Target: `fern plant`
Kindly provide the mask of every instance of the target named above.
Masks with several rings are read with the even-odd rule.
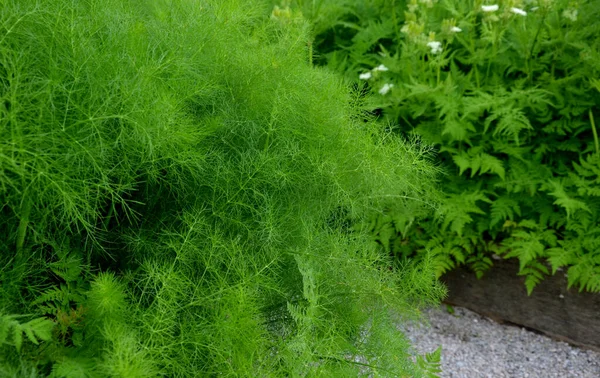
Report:
[[[30,342],[36,345],[39,345],[40,341],[47,341],[51,340],[51,331],[54,326],[54,323],[42,317],[33,319],[24,323],[19,321],[20,316],[10,315],[3,315],[0,318],[0,343],[6,345],[10,345],[15,347],[17,351],[21,350],[25,336]]]
[[[438,161],[447,173],[440,184],[447,197],[439,211],[429,216],[429,221],[413,225],[412,232],[392,235],[390,240],[403,239],[401,243],[383,242],[392,253],[417,256],[430,250],[438,257],[438,275],[464,262],[480,276],[491,266],[494,257],[517,258],[529,293],[543,277],[561,267],[569,269],[569,285],[596,292],[600,282],[595,245],[598,221],[596,167],[599,150],[595,119],[599,110],[598,63],[599,30],[596,21],[600,7],[598,1],[499,1],[491,8],[479,1],[350,1],[292,2],[291,6],[303,9],[315,25],[315,51],[320,63],[344,73],[346,78],[364,91],[373,93],[367,108],[401,135],[415,135],[436,146]],[[401,213],[388,213],[388,223],[402,217]],[[402,244],[401,252],[393,249]]]

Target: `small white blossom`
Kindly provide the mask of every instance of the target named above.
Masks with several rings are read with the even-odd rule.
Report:
[[[427,46],[431,48],[431,53],[433,54],[437,54],[441,52],[442,52],[441,42],[437,41],[431,41],[427,43]]]
[[[387,84],[387,83],[383,85],[383,86],[379,91],[380,94],[382,95],[386,95],[391,89],[394,85],[392,84]]]
[[[373,69],[373,71],[388,71],[388,68],[382,64],[378,66]]]
[[[527,16],[527,12],[519,8],[517,8],[513,7],[512,9],[511,7],[511,12],[515,13],[515,14],[523,16]]]
[[[454,26],[449,30],[452,32],[457,33],[462,32],[462,29],[460,27]]]
[[[372,76],[371,72],[365,72],[367,73],[363,73],[359,75],[359,79],[363,80],[367,80],[371,78]]]
[[[482,5],[481,8],[483,12],[494,12],[498,10],[499,8],[500,7],[496,4],[492,5]]]

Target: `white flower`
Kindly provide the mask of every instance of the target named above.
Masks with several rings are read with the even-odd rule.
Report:
[[[512,12],[518,15],[525,16],[527,16],[527,12],[519,8],[516,8],[514,7],[510,9],[511,11]]]
[[[500,7],[496,4],[492,5],[482,5],[481,8],[483,12],[494,12],[498,10],[499,8]]]
[[[457,33],[462,32],[462,29],[456,26],[454,26],[449,30],[452,32]]]
[[[431,53],[433,54],[437,54],[441,52],[442,52],[441,42],[437,41],[431,41],[427,43],[427,46],[431,48]]]
[[[382,64],[378,66],[373,69],[373,71],[388,71],[388,68]]]
[[[383,85],[383,86],[379,91],[380,94],[382,95],[386,95],[391,89],[394,85],[392,84],[387,84],[387,83]]]
[[[367,73],[363,73],[359,75],[359,79],[363,80],[367,80],[371,78],[372,76],[371,72],[365,72]]]

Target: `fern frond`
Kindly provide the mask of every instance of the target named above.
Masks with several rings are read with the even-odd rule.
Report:
[[[523,220],[517,226],[517,228],[512,231],[511,235],[502,242],[502,247],[507,251],[503,258],[508,258],[515,257],[519,259],[519,272],[524,272],[527,268],[532,266],[539,271],[543,269],[531,264],[537,263],[538,258],[547,256],[547,248],[551,248],[557,246],[557,238],[554,230],[544,228],[532,220]],[[531,273],[530,285],[536,286],[535,277],[539,277],[538,273]]]
[[[589,154],[586,159],[580,158],[580,164],[573,163],[574,172],[569,172],[569,177],[577,188],[578,194],[583,195],[598,197],[600,196],[600,156],[597,154]]]
[[[468,152],[462,152],[451,157],[459,168],[459,174],[461,174],[467,169],[471,168],[471,177],[473,177],[477,174],[481,175],[490,172],[498,175],[503,181],[505,177],[505,169],[501,160],[493,156],[483,152],[473,152],[479,150],[474,148],[469,150]]]
[[[489,172],[496,174],[504,181],[505,175],[505,169],[502,161],[495,157],[486,153],[482,153],[479,155],[480,165],[480,174],[483,174]]]
[[[438,216],[442,218],[442,229],[447,229],[450,225],[450,230],[460,236],[463,232],[464,226],[473,221],[473,219],[470,214],[486,214],[477,204],[478,201],[491,202],[484,194],[478,191],[474,192],[463,192],[462,194],[454,195],[449,195],[441,207]]]
[[[78,357],[73,358],[69,357],[65,357],[55,363],[52,367],[52,371],[48,378],[94,378],[100,376],[97,368],[98,362],[92,358]]]
[[[550,189],[549,194],[557,199],[553,203],[564,208],[567,214],[567,218],[570,218],[576,211],[581,210],[591,212],[591,210],[585,202],[578,200],[573,198],[567,194],[563,185],[560,181],[552,180],[548,182],[548,184]]]
[[[83,301],[83,296],[82,291],[71,287],[70,285],[61,283],[58,287],[54,287],[49,289],[37,297],[31,304],[38,305],[48,305],[52,304],[54,306],[65,308],[70,307],[70,302],[75,302],[79,303]]]
[[[490,227],[492,227],[499,223],[503,223],[506,219],[513,221],[515,214],[520,216],[521,214],[519,203],[510,196],[505,196],[497,197],[491,204],[491,208],[490,212],[491,218],[490,223]]]
[[[543,264],[537,261],[531,261],[524,267],[519,271],[518,275],[526,276],[525,280],[525,284],[527,291],[528,295],[530,295],[535,287],[544,279],[544,275],[548,275],[549,273],[548,268]]]
[[[81,258],[73,253],[62,255],[57,262],[50,263],[49,266],[52,271],[58,276],[66,282],[74,282],[78,280],[82,272],[82,262]]]
[[[517,145],[519,145],[519,135],[524,130],[532,130],[533,128],[528,118],[521,109],[512,107],[504,107],[506,108],[495,109],[485,123],[485,128],[486,130],[495,119],[497,122],[493,134],[495,136],[499,135],[512,137]]]
[[[438,245],[428,250],[430,254],[431,258],[431,263],[435,271],[436,277],[440,277],[445,273],[455,268],[456,264],[455,262],[447,252],[447,251],[442,245]]]
[[[571,240],[567,241],[563,240],[558,241],[559,246],[557,247],[550,248],[546,251],[548,258],[547,259],[551,266],[552,270],[552,274],[555,274],[559,268],[571,265],[576,262],[578,257],[580,253],[581,247],[577,241]]]
[[[512,233],[510,237],[504,240],[502,244],[504,248],[508,251],[504,257],[507,258],[515,257],[519,259],[520,267],[521,272],[528,264],[544,254],[545,248],[544,244],[540,240],[535,232],[521,230],[517,230]]]
[[[417,365],[421,370],[424,377],[431,378],[438,378],[442,372],[441,363],[442,345],[432,352],[427,353],[423,356],[419,355],[417,357]]]
[[[477,278],[481,279],[485,273],[492,267],[493,261],[485,254],[479,251],[478,253],[469,257],[466,262],[475,273]]]
[[[585,290],[596,293],[600,291],[600,253],[593,251],[593,252],[580,256],[578,260],[567,270],[568,282],[568,286],[569,288],[575,285],[579,285],[579,292]]]
[[[55,323],[45,318],[36,318],[24,323],[16,320],[24,316],[10,315],[2,315],[0,318],[0,343],[12,345],[19,351],[21,350],[23,339],[23,334],[34,344],[39,345],[39,341],[50,341],[52,338],[52,330],[55,325]]]

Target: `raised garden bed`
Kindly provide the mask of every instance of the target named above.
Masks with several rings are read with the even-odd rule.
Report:
[[[467,308],[501,322],[509,322],[529,328],[576,345],[600,351],[600,294],[578,292],[575,287],[567,291],[567,280],[563,271],[547,278],[538,285],[530,296],[527,295],[523,277],[518,275],[518,261],[502,260],[495,263],[493,268],[479,281],[467,268],[460,268],[448,273],[442,277],[442,281],[448,286],[449,294],[446,303]]]

